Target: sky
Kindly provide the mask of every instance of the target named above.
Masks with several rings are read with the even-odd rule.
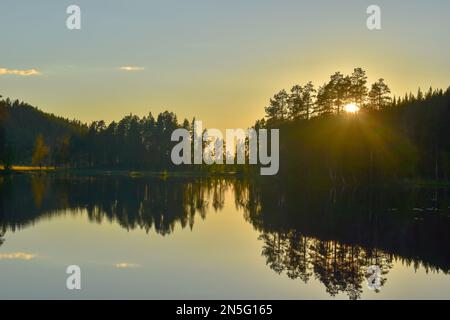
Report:
[[[281,89],[289,89],[295,84],[303,84],[310,80],[317,86],[326,82],[331,74],[338,71],[348,74],[356,67],[365,68],[371,83],[382,76],[396,95],[427,87],[447,88],[450,84],[450,0],[417,1],[353,0],[278,1],[252,0],[198,0],[160,1],[138,0],[123,1],[113,0],[52,0],[31,1],[17,0],[0,0],[0,95],[25,101],[47,112],[87,122],[98,120],[113,121],[131,113],[141,116],[166,110],[173,111],[181,118],[194,116],[210,128],[246,128],[264,116],[264,109],[272,95]],[[69,30],[66,26],[66,8],[73,3],[81,8],[81,30]],[[366,9],[371,3],[381,7],[381,30],[368,31]]]

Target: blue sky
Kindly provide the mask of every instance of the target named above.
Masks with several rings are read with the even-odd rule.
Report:
[[[247,127],[263,115],[268,100],[277,90],[310,80],[319,86],[335,71],[350,73],[354,67],[360,66],[367,70],[371,82],[382,76],[396,94],[428,87],[448,87],[450,83],[450,18],[450,2],[445,0],[423,1],[330,1],[210,1],[123,1],[107,0],[85,1],[46,1],[2,0],[0,4],[0,67],[9,70],[37,70],[39,75],[25,76],[14,74],[0,74],[0,94],[27,101],[48,112],[85,121],[103,119],[109,121],[119,119],[130,112],[140,115],[169,109],[186,118],[194,116],[204,121],[206,127]],[[375,3],[382,8],[382,31],[369,31],[366,27],[366,7]],[[82,30],[72,32],[66,28],[66,7],[72,4],[80,5],[82,15]],[[140,67],[139,71],[119,70],[124,66]]]

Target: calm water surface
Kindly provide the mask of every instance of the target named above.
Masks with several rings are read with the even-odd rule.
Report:
[[[0,178],[0,298],[98,298],[265,299],[394,299],[427,298],[450,299],[450,190],[412,188],[378,189],[303,190],[297,187],[281,188],[269,181],[255,183],[240,179],[173,179],[163,180],[154,178],[13,176]],[[82,288],[79,292],[66,290],[66,266],[79,265],[82,271]],[[378,265],[383,272],[380,288],[375,291],[368,289],[365,271],[371,265]]]

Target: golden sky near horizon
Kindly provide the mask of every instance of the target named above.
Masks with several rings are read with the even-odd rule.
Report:
[[[425,90],[430,86],[446,89],[450,84],[450,43],[449,38],[450,22],[446,15],[450,10],[448,1],[427,2],[418,0],[401,3],[378,1],[382,14],[382,30],[370,31],[366,26],[368,1],[245,1],[212,2],[204,0],[184,1],[138,1],[128,4],[118,1],[78,1],[82,16],[82,30],[68,30],[65,26],[67,1],[56,4],[50,1],[35,3],[6,0],[0,4],[0,10],[9,14],[0,21],[2,43],[0,59],[0,94],[25,101],[51,113],[88,122],[102,119],[108,121],[117,120],[130,113],[141,116],[170,109],[182,117],[201,119],[207,127],[228,128],[247,127],[263,116],[269,98],[280,89],[289,89],[295,84],[303,84],[310,80],[317,86],[324,84],[333,72],[351,73],[354,67],[364,67],[371,83],[381,77],[385,79],[393,93],[402,95],[406,92],[416,92],[419,86]]]

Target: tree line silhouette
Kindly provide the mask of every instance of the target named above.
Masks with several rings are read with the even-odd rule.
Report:
[[[390,105],[391,101],[390,95],[391,91],[382,78],[372,84],[370,90],[368,89],[366,72],[361,68],[355,68],[351,75],[344,75],[339,71],[330,76],[330,80],[321,86],[316,90],[312,82],[309,82],[303,86],[299,85],[294,85],[289,93],[284,89],[275,94],[266,108],[266,118],[256,124],[261,125],[266,123],[277,125],[281,122],[288,120],[310,119],[317,116],[324,116],[343,113],[345,105],[352,103],[363,110],[380,110]]]
[[[275,94],[265,109],[266,117],[255,122],[255,128],[280,128],[280,171],[282,176],[292,179],[301,179],[310,183],[357,184],[371,183],[389,178],[422,178],[449,181],[450,175],[450,87],[446,91],[429,89],[424,93],[420,88],[416,95],[410,93],[402,97],[391,97],[389,88],[383,79],[379,79],[368,88],[366,72],[360,68],[355,68],[351,75],[344,75],[339,72],[332,75],[329,81],[316,90],[310,81],[305,85],[294,85],[290,91],[282,90]]]
[[[424,93],[419,89],[416,95],[410,93],[402,97],[391,97],[389,88],[383,79],[379,79],[369,87],[365,70],[356,67],[351,74],[334,73],[328,82],[316,89],[312,82],[293,86],[289,93],[284,89],[274,95],[265,109],[267,117],[256,121],[254,128],[280,128],[280,176],[319,183],[346,184],[359,184],[370,183],[387,178],[413,178],[418,177],[439,180],[450,180],[450,88],[445,91],[430,89]],[[171,133],[177,128],[183,128],[193,131],[193,120],[179,121],[175,113],[165,111],[155,117],[150,113],[142,118],[131,114],[116,122],[95,121],[88,125],[75,120],[70,120],[45,113],[26,103],[3,98],[0,102],[0,158],[5,168],[9,168],[13,164],[33,164],[37,166],[48,165],[71,168],[113,168],[152,170],[177,170],[219,172],[223,171],[258,172],[253,166],[197,166],[175,167],[170,160],[170,152],[174,143],[170,141]]]
[[[107,125],[104,121],[95,121],[88,125],[75,120],[70,120],[45,113],[27,103],[5,99],[0,101],[0,122],[2,130],[0,137],[1,148],[0,153],[2,161],[5,167],[10,167],[13,163],[27,165],[32,164],[40,166],[49,165],[62,167],[83,168],[101,167],[118,168],[143,168],[159,170],[171,168],[170,153],[170,139],[172,131],[179,127],[190,128],[190,122],[186,120],[180,124],[175,114],[167,111],[159,114],[155,119],[151,113],[143,118],[133,115],[126,116],[118,122],[114,121]]]

